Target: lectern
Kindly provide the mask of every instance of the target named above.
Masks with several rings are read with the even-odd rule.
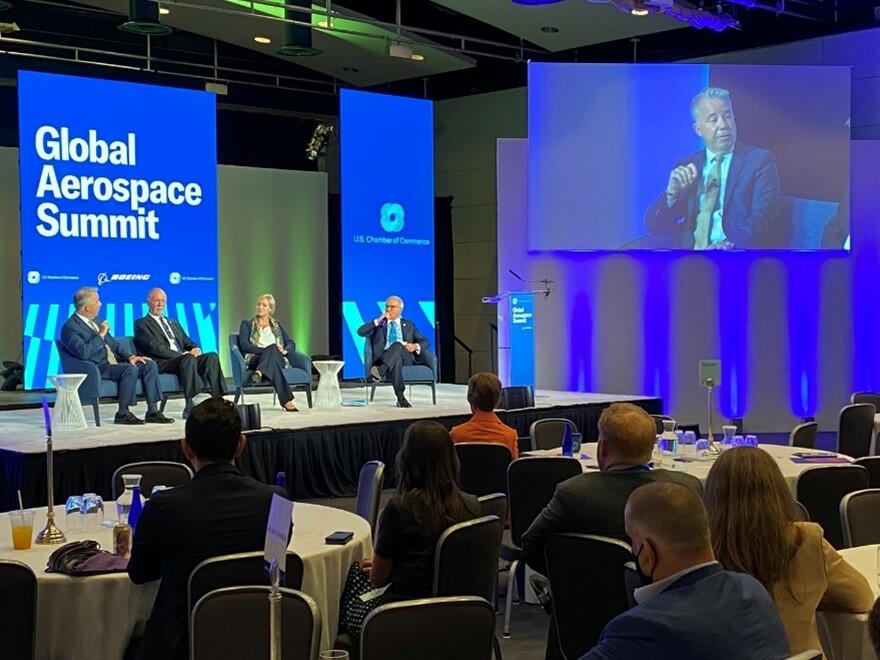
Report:
[[[536,291],[512,291],[504,294],[483,298],[482,302],[490,304],[508,304],[509,318],[509,381],[505,386],[528,386],[534,389],[535,383],[534,313],[534,299]]]

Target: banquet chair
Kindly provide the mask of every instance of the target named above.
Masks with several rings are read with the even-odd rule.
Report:
[[[856,459],[855,464],[865,467],[869,471],[870,488],[880,488],[880,456],[869,456]]]
[[[256,657],[268,657],[270,616],[268,598],[272,588],[266,586],[236,586],[211,591],[198,600],[192,610],[190,632],[190,660],[239,660]],[[282,657],[306,660],[317,660],[321,636],[321,616],[315,601],[308,595],[292,589],[281,588],[281,623]]]
[[[389,603],[376,608],[364,620],[360,642],[360,660],[449,660],[490,660],[493,650],[495,618],[492,606],[485,599],[471,596],[420,599]]]
[[[127,474],[141,474],[140,490],[143,497],[149,500],[153,487],[159,485],[173,487],[187,483],[193,476],[193,470],[186,464],[172,461],[144,461],[123,465],[114,471],[111,481],[112,498],[116,500],[124,490],[122,475]]]
[[[790,657],[785,660],[822,660],[824,656],[821,651],[811,649]]]
[[[356,513],[370,524],[371,530],[374,534],[378,516],[382,489],[385,465],[382,461],[374,460],[364,464],[360,470],[357,487],[356,508]]]
[[[544,418],[536,421],[531,424],[529,432],[532,451],[555,449],[561,447],[566,427],[569,427],[571,433],[577,433],[578,429],[574,422],[564,418]]]
[[[652,414],[651,417],[653,418],[655,425],[655,430],[657,434],[662,434],[664,430],[663,421],[669,421],[676,422],[676,420],[670,416],[657,414]]]
[[[795,501],[795,522],[810,522],[810,518],[809,513],[804,505],[797,501]]]
[[[455,448],[460,464],[460,486],[463,491],[478,496],[507,492],[507,470],[512,458],[511,454],[507,446],[496,443],[480,442],[455,443]]]
[[[499,550],[503,523],[497,516],[487,515],[476,519],[452,525],[441,534],[435,546],[433,588],[433,596],[478,596],[492,602],[495,596],[497,583]]]
[[[634,594],[635,590],[641,587],[645,584],[637,569],[635,561],[626,561],[623,568],[624,578],[623,576],[627,600],[629,608],[635,607],[638,604],[635,599]]]
[[[564,657],[571,659],[578,658],[589,651],[598,641],[602,631],[609,621],[629,608],[624,564],[633,561],[630,545],[612,538],[587,534],[565,533],[553,535],[546,544],[544,552],[553,601],[553,619],[558,643]]]
[[[837,442],[838,446],[836,451],[845,454],[854,458],[858,458],[870,455],[874,425],[875,408],[872,404],[864,403],[846,405],[841,409],[839,418]]]
[[[525,457],[512,462],[508,469],[508,500],[510,523],[510,533],[509,542],[503,542],[501,548],[501,558],[510,562],[506,598],[503,637],[510,638],[510,621],[516,574],[522,558],[521,544],[523,535],[537,516],[550,501],[558,484],[567,479],[583,473],[578,459],[562,457]]]
[[[197,564],[189,576],[188,585],[188,605],[190,613],[198,601],[208,593],[221,588],[245,586],[269,586],[269,577],[264,565],[264,551],[254,551],[211,557]],[[301,588],[304,570],[302,559],[294,552],[288,550],[287,555],[284,585],[286,589],[297,590]]]
[[[37,595],[37,578],[31,568],[23,563],[11,560],[0,560],[0,605],[4,614],[0,619],[0,658],[31,660],[35,655],[36,609]]]
[[[503,493],[493,493],[477,497],[481,507],[481,515],[485,516],[492,515],[496,515],[503,523],[507,518],[507,496]]]
[[[789,446],[807,449],[814,449],[816,441],[818,425],[816,422],[805,422],[794,427],[790,433],[788,442]]]
[[[837,549],[844,548],[844,541],[840,515],[840,502],[846,494],[868,488],[869,482],[868,472],[863,466],[849,464],[847,465],[825,465],[808,467],[797,477],[795,487],[796,500],[804,506],[809,514],[810,520],[821,525],[826,539]]]
[[[880,489],[866,489],[849,493],[842,498],[840,505],[841,526],[843,531],[844,547],[851,547],[880,544]]]
[[[872,392],[856,392],[851,395],[851,403],[855,404],[866,403],[874,405],[876,413],[880,413],[880,393]]]

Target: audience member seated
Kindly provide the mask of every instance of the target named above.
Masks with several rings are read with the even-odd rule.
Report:
[[[638,605],[613,619],[604,629],[599,643],[580,660],[627,660],[641,658],[656,660],[780,660],[790,656],[784,628],[771,599],[759,582],[749,575],[727,571],[714,558],[706,511],[700,498],[692,489],[674,483],[652,483],[636,489],[626,503],[625,516],[626,531],[631,540],[637,567],[647,585],[636,589],[634,596]]]
[[[481,442],[502,444],[508,447],[514,460],[519,456],[516,430],[504,424],[494,412],[500,401],[502,388],[500,380],[494,373],[475,373],[468,381],[467,399],[473,415],[469,421],[452,428],[450,432],[454,443]]]
[[[635,489],[645,484],[660,481],[671,481],[690,487],[699,494],[703,493],[699,479],[683,473],[660,469],[651,469],[651,457],[656,438],[654,420],[640,407],[627,403],[614,403],[603,411],[598,422],[599,433],[597,459],[600,471],[578,475],[559,484],[552,499],[527,530],[522,539],[523,556],[527,564],[539,573],[545,573],[544,548],[551,535],[569,532],[602,535],[628,541],[624,527],[624,508],[628,498]]]
[[[380,588],[390,583],[389,592],[395,597],[407,599],[428,597],[432,594],[435,546],[442,532],[452,525],[479,517],[481,513],[477,498],[460,490],[457,480],[459,464],[449,433],[441,424],[433,421],[419,421],[407,428],[402,446],[397,455],[396,466],[398,481],[396,493],[382,511],[377,528],[374,557],[362,561],[362,568],[369,573],[372,584]]]
[[[823,536],[823,529],[816,523],[796,522],[795,502],[778,466],[771,456],[762,449],[744,447],[725,451],[714,464],[707,479],[705,497],[715,554],[726,569],[750,574],[762,583],[770,594],[782,618],[792,655],[821,647],[816,620],[816,609],[849,612],[868,612],[873,602],[872,591],[863,576],[847,563]]]
[[[145,659],[167,658],[184,659],[188,656],[187,584],[190,573],[197,564],[212,556],[263,549],[270,504],[273,494],[286,495],[281,489],[265,485],[243,475],[232,462],[243,450],[247,439],[241,433],[240,418],[233,404],[221,398],[211,398],[195,406],[186,420],[182,450],[196,472],[192,480],[183,485],[153,494],[146,504],[136,527],[128,573],[133,583],[140,584],[158,579],[162,580],[138,655]]]

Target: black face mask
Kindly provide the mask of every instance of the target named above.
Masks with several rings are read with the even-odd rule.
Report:
[[[652,575],[644,573],[639,561],[640,554],[645,546],[644,542],[635,556],[635,563],[636,571],[642,583],[642,586],[648,585],[652,583],[653,579]]]

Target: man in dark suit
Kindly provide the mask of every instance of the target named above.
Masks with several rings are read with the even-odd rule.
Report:
[[[167,318],[164,314],[167,302],[166,293],[160,288],[154,288],[149,293],[147,299],[149,313],[135,322],[135,345],[141,353],[150,357],[156,362],[160,373],[174,373],[180,379],[185,398],[184,418],[188,417],[193,405],[193,398],[198,392],[196,375],[200,376],[210,389],[212,397],[220,397],[226,394],[225,381],[221,370],[217,352],[203,353],[199,346],[186,334],[177,320]]]
[[[247,439],[242,435],[239,415],[232,403],[220,398],[211,398],[194,407],[186,421],[185,438],[181,440],[181,449],[197,473],[190,482],[172,489],[155,493],[147,502],[136,527],[128,572],[132,581],[137,584],[162,579],[138,654],[139,658],[186,659],[188,654],[188,633],[187,588],[189,575],[197,564],[209,557],[263,549],[269,510],[273,494],[286,495],[280,488],[263,484],[243,475],[232,462],[243,450]]]
[[[74,294],[73,300],[76,312],[63,324],[61,331],[61,342],[66,350],[79,359],[92,362],[98,366],[102,377],[118,383],[118,409],[114,419],[116,424],[173,423],[172,419],[166,417],[157,409],[163,398],[159,384],[157,364],[148,357],[128,354],[110,334],[108,322],[95,323],[102,304],[97,289],[92,287],[83,287]],[[144,420],[138,419],[128,408],[136,403],[136,388],[138,377],[142,380],[143,389],[148,407]]]
[[[789,657],[789,647],[782,622],[772,600],[762,585],[749,575],[727,571],[715,560],[709,533],[707,515],[701,499],[693,490],[674,483],[654,483],[638,488],[626,504],[625,520],[638,570],[650,584],[636,589],[633,595],[638,605],[607,623],[598,644],[580,660],[626,660],[640,658],[679,660],[781,660]]]
[[[701,91],[693,100],[691,106],[695,132],[702,138],[706,148],[679,159],[671,171],[666,189],[645,212],[646,230],[657,236],[679,236],[681,247],[695,250],[773,247],[778,233],[777,220],[780,192],[779,174],[775,157],[770,151],[737,142],[737,131],[729,91],[710,87]]]
[[[551,500],[523,535],[522,548],[525,562],[538,572],[545,574],[544,547],[553,534],[570,532],[607,536],[629,542],[624,525],[624,508],[631,493],[642,485],[659,481],[672,481],[689,487],[702,495],[702,485],[696,477],[684,473],[661,469],[651,469],[651,458],[656,437],[654,420],[640,407],[629,403],[615,403],[603,410],[598,422],[599,433],[597,459],[600,471],[581,474],[559,484]]]
[[[386,376],[390,377],[397,400],[397,406],[407,408],[412,407],[404,395],[405,388],[402,372],[404,366],[411,365],[422,361],[422,352],[427,350],[429,343],[412,322],[401,317],[404,304],[399,296],[390,296],[386,301],[384,313],[375,319],[364,324],[358,330],[358,335],[367,339],[371,344],[374,361],[370,368],[370,377],[374,383],[380,381]]]

